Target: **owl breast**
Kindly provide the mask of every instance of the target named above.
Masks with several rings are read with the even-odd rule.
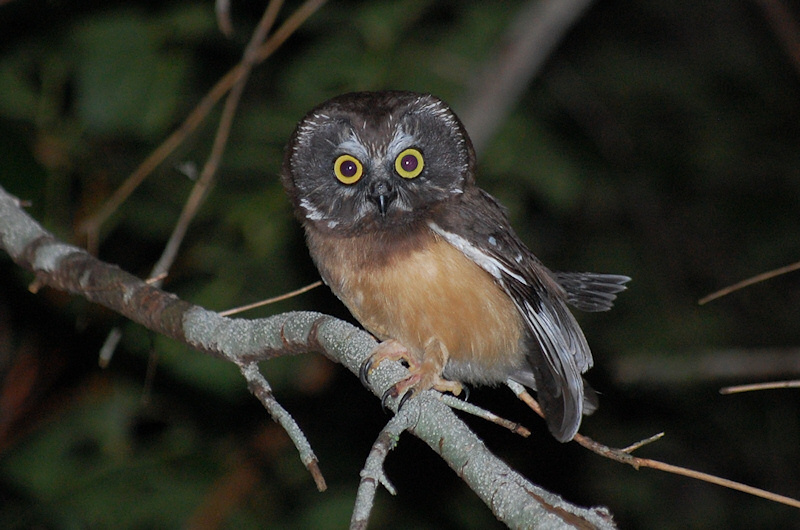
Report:
[[[448,349],[449,361],[443,374],[450,379],[470,383],[492,384],[502,381],[525,364],[522,345],[523,323],[510,298],[496,285],[491,276],[454,247],[427,229],[413,231],[411,235],[394,237],[390,242],[377,241],[374,234],[345,238],[321,237],[312,228],[308,232],[311,253],[325,281],[365,328],[381,340],[396,339],[422,362],[427,341],[437,339]]]

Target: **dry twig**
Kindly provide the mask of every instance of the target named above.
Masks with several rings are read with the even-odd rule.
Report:
[[[477,153],[482,152],[497,128],[511,110],[532,78],[536,75],[564,37],[593,2],[593,0],[533,0],[526,3],[519,12],[501,40],[501,44],[486,63],[484,69],[475,79],[461,116]]]
[[[186,118],[179,128],[175,131],[143,161],[114,193],[97,213],[87,219],[78,227],[78,231],[86,235],[87,247],[92,254],[96,254],[99,238],[100,228],[140,184],[182,144],[199,126],[218,102],[239,80],[247,74],[247,68],[241,63],[222,76]],[[254,65],[262,62],[279,48],[298,27],[324,4],[326,0],[306,0],[264,43],[259,46],[253,55]]]
[[[770,279],[800,269],[800,261],[795,263],[769,271],[759,274],[722,289],[708,295],[700,299],[698,303],[702,305],[741,289]]]
[[[240,64],[241,72],[228,94],[209,156],[186,202],[174,229],[164,249],[160,258],[151,271],[150,278],[161,277],[167,275],[177,255],[190,223],[194,218],[215,180],[215,176],[227,143],[240,99],[252,68],[257,64],[257,55],[258,49],[266,38],[282,5],[282,0],[272,0],[268,5],[245,50]],[[156,281],[155,285],[160,287],[162,281]]]
[[[595,441],[590,438],[579,433],[575,435],[574,441],[580,445],[600,455],[618,462],[630,465],[637,470],[644,467],[656,469],[670,473],[680,475],[725,487],[796,508],[800,508],[800,500],[795,499],[705,473],[651,459],[634,457],[630,452],[659,439],[664,435],[662,433],[633,444],[624,449],[613,448]],[[508,381],[507,384],[516,395],[540,416],[544,417],[543,411],[536,400],[531,396],[523,386],[513,381]]]
[[[221,316],[229,316],[260,307],[288,299],[306,292],[322,285],[322,281],[317,281],[293,291],[264,300],[250,304],[226,310],[218,313]]]
[[[780,381],[760,383],[749,384],[724,387],[720,389],[720,394],[730,394],[754,391],[779,389],[790,388],[800,388],[800,380],[792,380],[790,381]]]
[[[531,434],[530,430],[518,423],[503,418],[489,411],[449,394],[437,393],[437,397],[443,402],[451,408],[462,411],[505,428],[516,434],[527,438]]]

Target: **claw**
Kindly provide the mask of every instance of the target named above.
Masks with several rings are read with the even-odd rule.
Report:
[[[410,389],[402,396],[398,405],[398,412],[399,412],[406,402],[411,398],[414,393],[414,389]]]
[[[401,362],[409,368],[416,364],[414,360],[408,356],[408,352],[406,348],[395,340],[389,339],[379,344],[361,365],[359,371],[359,378],[363,386],[370,389],[369,378],[371,371],[376,368],[385,360],[392,360]],[[383,399],[385,402],[385,395]]]
[[[364,387],[369,388],[369,374],[372,368],[373,362],[372,356],[370,356],[361,364],[359,372],[359,378],[361,382]]]
[[[394,385],[384,392],[381,398],[381,405],[385,413],[387,409],[386,404],[390,398],[397,398],[398,392],[397,385]],[[404,405],[414,394],[414,389],[410,387],[402,396],[398,404],[397,408],[398,412]]]
[[[395,398],[397,395],[396,386],[392,386],[384,392],[381,398],[381,406],[383,411],[386,412],[387,410],[386,404],[389,398]]]
[[[400,381],[384,392],[381,398],[381,405],[385,412],[388,399],[400,397],[398,411],[416,392],[433,388],[440,392],[449,392],[457,396],[461,394],[463,386],[457,381],[446,380],[442,376],[442,370],[447,362],[448,356],[447,349],[443,343],[436,338],[432,338],[425,344],[425,353],[422,360],[411,353],[400,343],[393,339],[389,339],[376,346],[372,353],[361,365],[359,369],[359,379],[366,388],[371,388],[369,381],[370,372],[384,361],[389,360],[401,362],[408,367],[410,375]]]

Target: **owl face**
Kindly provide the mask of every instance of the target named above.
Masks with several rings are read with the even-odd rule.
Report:
[[[407,226],[424,217],[431,209],[463,193],[465,186],[473,184],[474,152],[462,124],[445,103],[430,95],[405,92],[364,92],[343,95],[327,101],[310,112],[298,125],[287,149],[282,172],[282,180],[302,221],[323,230],[351,236],[374,229],[385,230]]]

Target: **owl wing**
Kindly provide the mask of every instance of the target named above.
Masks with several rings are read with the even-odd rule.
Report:
[[[578,430],[584,410],[585,389],[581,374],[593,366],[591,351],[577,322],[567,307],[567,301],[573,301],[579,306],[597,308],[608,307],[619,288],[605,286],[615,281],[603,281],[601,275],[563,276],[569,289],[562,287],[558,280],[522,243],[511,228],[504,209],[493,197],[477,188],[472,188],[458,198],[459,207],[446,209],[446,214],[435,216],[429,227],[490,274],[513,301],[527,329],[530,346],[525,353],[531,370],[515,374],[511,377],[529,385],[532,375],[551,432],[560,441],[569,441]]]

